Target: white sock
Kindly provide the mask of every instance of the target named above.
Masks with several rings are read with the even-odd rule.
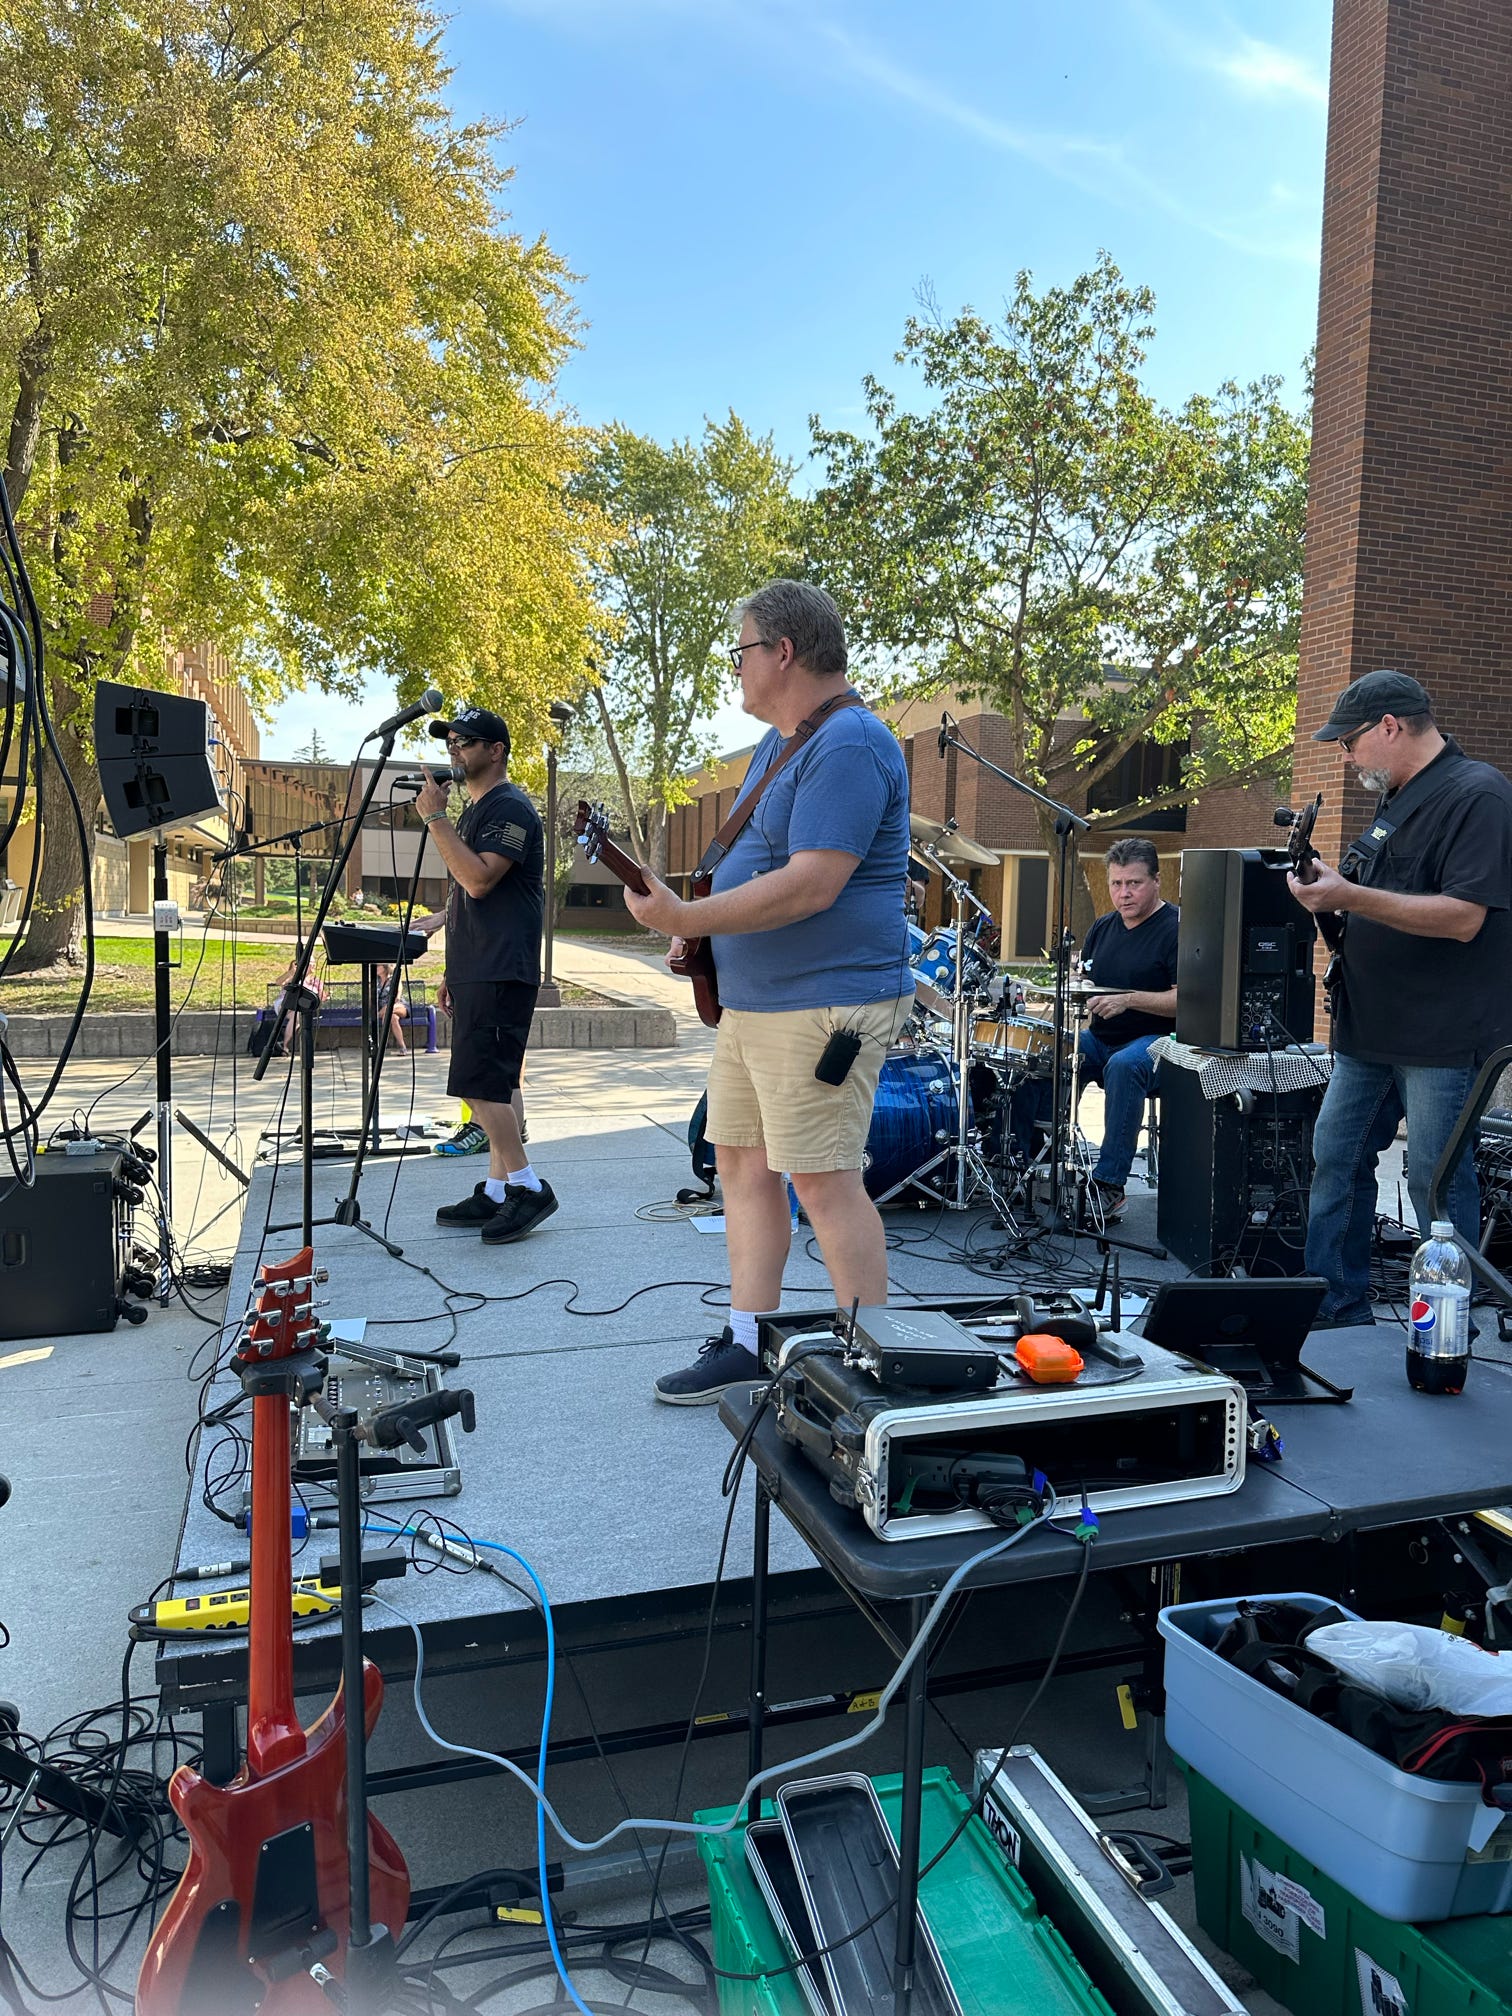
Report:
[[[506,1179],[491,1177],[485,1180],[484,1186],[485,1194],[490,1200],[501,1204],[505,1201],[506,1193]]]
[[[734,1342],[756,1356],[758,1344],[758,1313],[731,1309],[729,1322]]]
[[[542,1181],[528,1162],[523,1168],[509,1173],[508,1182],[511,1187],[522,1187],[534,1192],[539,1192],[542,1187]]]

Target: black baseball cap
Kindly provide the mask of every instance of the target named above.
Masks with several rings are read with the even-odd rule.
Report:
[[[1431,712],[1430,698],[1422,685],[1409,675],[1391,669],[1380,669],[1358,677],[1337,696],[1330,718],[1311,738],[1318,741],[1334,741],[1358,728],[1373,724],[1385,716],[1408,717]]]
[[[445,739],[452,731],[489,743],[502,743],[508,752],[510,745],[510,731],[502,717],[492,711],[469,705],[460,709],[451,720],[432,719],[429,725],[429,734],[438,739]]]

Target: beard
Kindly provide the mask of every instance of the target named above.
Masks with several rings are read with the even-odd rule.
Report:
[[[1360,768],[1357,773],[1359,782],[1368,790],[1378,796],[1384,795],[1391,787],[1391,776],[1385,770]]]

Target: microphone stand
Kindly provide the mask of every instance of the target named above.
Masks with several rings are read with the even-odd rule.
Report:
[[[943,757],[947,748],[956,748],[1016,790],[1054,814],[1057,843],[1057,886],[1053,1031],[1052,1150],[1050,1177],[1050,1204],[1053,1217],[1060,1214],[1063,1164],[1069,1162],[1068,1129],[1074,1134],[1076,1112],[1068,1104],[1063,1077],[1067,1038],[1070,961],[1075,938],[1071,930],[1071,876],[1075,865],[1076,836],[1089,830],[1091,821],[986,758],[960,736],[958,725],[946,712],[939,733],[939,753]]]
[[[301,1018],[301,1153],[302,1187],[300,1229],[304,1246],[313,1244],[313,1065],[315,998],[306,985],[316,943],[392,751],[397,727],[380,733],[380,750],[367,781],[355,815],[345,812],[342,819],[325,823],[347,829],[333,858],[315,914],[277,1008],[275,1027],[281,1028],[286,1016],[294,1012]],[[253,1070],[254,1082],[260,1082],[270,1066],[274,1052],[272,1042],[265,1046]],[[392,1253],[395,1249],[358,1218],[353,1220],[359,1230]],[[271,1232],[297,1229],[288,1225],[268,1227]]]

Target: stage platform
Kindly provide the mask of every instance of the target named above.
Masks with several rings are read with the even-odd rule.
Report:
[[[464,1362],[445,1379],[475,1393],[477,1432],[456,1438],[464,1479],[461,1495],[375,1509],[375,1522],[402,1526],[407,1510],[435,1510],[474,1536],[515,1547],[540,1574],[565,1629],[589,1638],[648,1608],[698,1621],[715,1571],[726,1509],[719,1485],[731,1449],[714,1407],[670,1408],[652,1398],[656,1374],[688,1361],[723,1322],[729,1271],[722,1232],[654,1214],[692,1180],[682,1125],[636,1100],[633,1074],[598,1100],[591,1121],[532,1102],[530,1155],[561,1198],[560,1212],[515,1247],[486,1248],[475,1233],[437,1227],[435,1208],[468,1192],[481,1165],[427,1155],[371,1164],[360,1193],[370,1221],[404,1249],[399,1261],[353,1227],[317,1227],[314,1253],[331,1278],[319,1292],[319,1314],[339,1323],[365,1322],[367,1341],[389,1348],[455,1346]],[[985,1260],[1003,1241],[983,1211],[889,1210],[894,1298],[1010,1294],[1039,1276],[1032,1266],[995,1274]],[[400,1606],[426,1630],[428,1670],[476,1664],[518,1637],[525,1600],[490,1577],[410,1574]],[[290,1165],[255,1171],[226,1310],[244,1309],[261,1260],[282,1260],[298,1249],[298,1233],[264,1231],[299,1218],[300,1171]],[[157,1665],[166,1700],[194,1707],[242,1685],[238,1641],[215,1638],[165,1648]],[[225,1473],[227,1437],[213,1428],[202,1437],[174,1570],[227,1558],[230,1529],[203,1505],[205,1478]],[[784,1308],[826,1307],[828,1282],[802,1227],[785,1274]],[[299,1636],[299,1672],[313,1683],[333,1670],[335,1628],[318,1627]],[[331,1160],[316,1164],[315,1215],[321,1218],[345,1189],[349,1165]],[[375,1614],[375,1653],[403,1668],[413,1662],[407,1632]],[[1099,1265],[1093,1241],[1056,1239],[1053,1253],[1086,1277]],[[805,1548],[785,1537],[773,1551],[777,1582],[813,1567]],[[1152,1277],[1185,1275],[1181,1266],[1126,1254],[1128,1269]],[[737,1509],[731,1562],[749,1559],[748,1510]],[[1131,1237],[1147,1216],[1153,1237],[1153,1196],[1135,1195],[1127,1217]],[[207,1415],[236,1392],[228,1374],[206,1390]]]

